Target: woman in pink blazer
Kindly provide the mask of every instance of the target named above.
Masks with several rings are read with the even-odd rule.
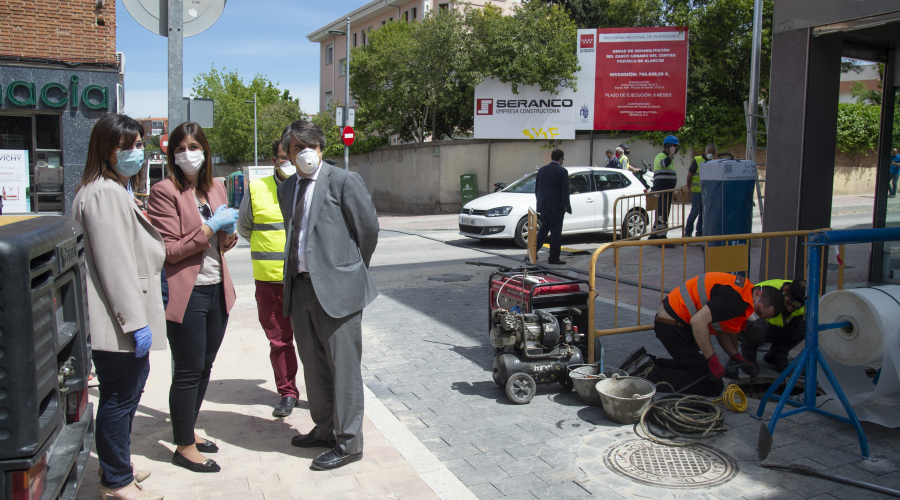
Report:
[[[176,450],[172,462],[193,472],[218,472],[221,467],[201,454],[219,451],[215,444],[196,435],[194,429],[209,381],[212,365],[223,340],[229,312],[235,301],[235,292],[223,254],[236,245],[235,227],[238,211],[227,208],[225,186],[213,179],[210,147],[201,127],[191,122],[181,124],[170,133],[167,157],[168,178],[151,187],[149,217],[163,238],[166,250],[165,270],[168,282],[169,299],[166,311],[167,336],[172,352],[174,366],[169,401]]]

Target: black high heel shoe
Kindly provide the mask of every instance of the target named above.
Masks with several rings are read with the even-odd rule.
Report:
[[[208,440],[204,440],[204,443],[196,443],[197,450],[203,453],[215,453],[219,451],[219,449],[216,444]]]
[[[176,465],[184,468],[193,472],[204,473],[211,473],[218,472],[222,469],[215,461],[208,459],[202,463],[196,463],[191,461],[182,455],[176,450],[173,456],[172,463]]]

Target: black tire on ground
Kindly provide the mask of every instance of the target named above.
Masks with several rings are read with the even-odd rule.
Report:
[[[529,375],[521,372],[515,374],[510,377],[506,384],[505,391],[510,401],[516,404],[527,404],[532,400],[536,392],[536,381]]]
[[[648,219],[646,214],[641,208],[633,208],[627,213],[623,219],[620,230],[621,238],[624,239],[639,235],[645,233],[648,223]]]
[[[516,226],[514,234],[514,240],[517,245],[522,248],[527,248],[527,237],[526,239],[527,231],[526,225],[527,223],[527,216],[520,219]]]

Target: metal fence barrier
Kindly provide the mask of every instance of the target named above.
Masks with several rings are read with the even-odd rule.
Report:
[[[685,202],[690,199],[683,188],[655,191],[649,191],[645,193],[618,197],[614,202],[613,209],[613,221],[622,225],[613,231],[613,241],[622,240],[633,240],[652,235],[663,233],[676,229],[682,229],[682,237],[684,237],[684,226],[691,204]],[[663,224],[659,217],[664,213],[668,213],[667,224]],[[663,212],[664,208],[668,208],[668,212]],[[673,226],[673,221],[678,223]]]
[[[784,269],[781,279],[790,279],[789,258],[792,238],[795,245],[806,243],[810,230],[797,231],[666,239],[665,243],[682,245],[682,256],[680,260],[683,266],[682,280],[667,290],[665,282],[666,249],[660,240],[621,240],[601,245],[592,255],[588,280],[590,291],[588,309],[589,338],[588,347],[588,363],[595,363],[594,341],[596,337],[652,330],[653,324],[641,324],[641,310],[643,275],[643,250],[646,245],[660,248],[660,301],[664,299],[668,292],[687,280],[687,249],[690,244],[704,244],[704,272],[744,272],[749,278],[751,266],[751,246],[760,248],[759,264],[763,266],[764,281],[769,279],[770,250],[773,239],[780,245],[779,239],[783,239],[785,252]],[[637,312],[637,325],[618,327],[620,267],[619,249],[638,247],[637,284],[638,289]],[[614,328],[604,329],[595,329],[595,301],[598,296],[595,285],[598,259],[602,253],[613,251],[615,270]],[[839,245],[838,289],[843,289],[845,248]],[[824,277],[827,259],[822,259],[820,274]],[[724,246],[708,246],[712,242],[725,242]]]

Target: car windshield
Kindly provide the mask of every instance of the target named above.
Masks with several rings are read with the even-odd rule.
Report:
[[[526,175],[513,183],[504,189],[503,192],[518,193],[535,193],[536,172]]]

